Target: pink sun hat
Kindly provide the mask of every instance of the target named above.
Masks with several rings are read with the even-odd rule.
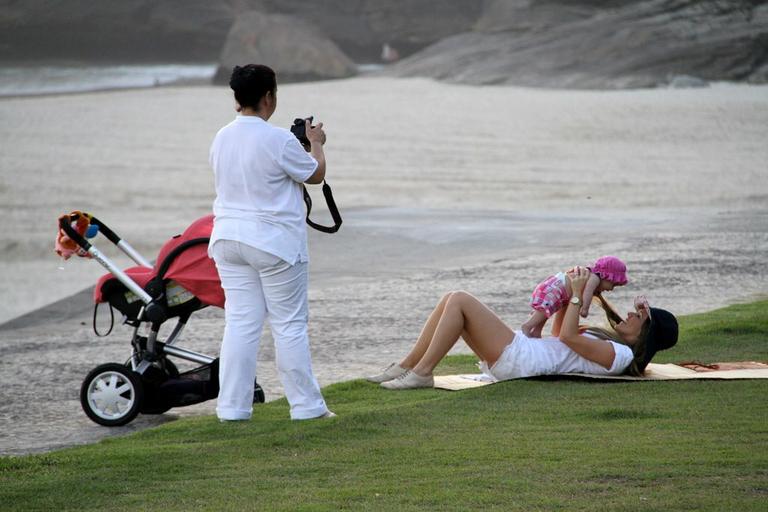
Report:
[[[622,260],[614,256],[603,256],[596,261],[590,270],[594,273],[598,275],[601,279],[605,279],[617,285],[626,285],[628,281],[626,273],[626,265]]]

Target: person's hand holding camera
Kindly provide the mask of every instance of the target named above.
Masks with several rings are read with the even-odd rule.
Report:
[[[326,135],[323,129],[323,123],[319,123],[315,126],[312,125],[313,116],[306,118],[296,118],[293,125],[290,130],[303,146],[305,150],[309,152],[318,163],[317,169],[313,175],[305,181],[306,183],[313,184],[322,183],[324,180],[326,166],[323,145],[326,140]]]
[[[309,140],[311,145],[314,146],[316,142],[323,146],[326,141],[326,135],[323,129],[322,130],[323,125],[322,121],[315,126],[311,126],[311,119],[307,119],[305,122],[305,130],[306,138]]]

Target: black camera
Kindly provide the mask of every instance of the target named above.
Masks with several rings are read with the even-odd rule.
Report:
[[[306,136],[305,121],[309,120],[310,126],[315,127],[311,124],[314,116],[310,116],[306,119],[300,118],[296,118],[290,130],[305,148],[309,148],[311,146],[310,142]]]
[[[334,222],[334,226],[324,226],[316,223],[309,219],[312,207],[312,200],[305,186],[303,186],[303,194],[306,207],[306,221],[309,226],[319,231],[327,233],[336,233],[342,224],[342,219],[334,200],[330,186],[323,180],[323,192],[329,211]],[[312,124],[313,115],[305,119],[301,118],[296,118],[290,130],[303,146],[305,150],[309,152],[311,148],[311,144],[306,135],[306,123],[309,122],[310,126],[314,128]]]

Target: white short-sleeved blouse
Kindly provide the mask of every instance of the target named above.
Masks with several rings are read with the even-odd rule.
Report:
[[[316,170],[318,162],[307,153],[289,130],[273,126],[259,117],[238,115],[235,120],[218,131],[210,149],[210,161],[215,177],[216,198],[213,205],[215,219],[208,252],[217,240],[224,239],[238,241],[277,256],[291,264],[309,260],[302,185]]]
[[[630,347],[609,340],[614,349],[615,355],[613,363],[608,369],[579,355],[556,337],[538,338],[529,338],[521,332],[516,332],[514,340],[507,346],[498,361],[489,369],[485,363],[481,364],[482,371],[497,380],[504,380],[542,375],[554,375],[570,373],[583,373],[597,375],[618,375],[624,372],[631,363],[634,357]]]

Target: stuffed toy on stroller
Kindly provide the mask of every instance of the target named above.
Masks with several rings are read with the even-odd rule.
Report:
[[[80,211],[75,211],[59,217],[59,230],[56,242],[56,251],[64,260],[74,255],[95,259],[110,272],[99,279],[94,291],[94,330],[96,330],[96,312],[100,304],[108,304],[112,315],[113,308],[122,313],[124,323],[133,327],[131,340],[132,354],[126,363],[108,363],[97,366],[86,377],[81,386],[80,399],[83,410],[92,421],[105,426],[117,426],[127,424],[139,414],[161,414],[172,408],[198,403],[217,397],[219,388],[218,359],[174,345],[193,312],[211,305],[224,308],[224,295],[214,263],[206,254],[213,223],[213,214],[203,217],[191,224],[183,233],[172,238],[163,245],[154,265],[94,216]],[[138,265],[121,270],[88,240],[101,233]],[[158,335],[162,323],[174,318],[179,320],[165,340],[159,340]],[[193,369],[180,373],[170,357],[182,359],[200,365]],[[264,392],[258,383],[254,381],[254,403],[265,402]]]

